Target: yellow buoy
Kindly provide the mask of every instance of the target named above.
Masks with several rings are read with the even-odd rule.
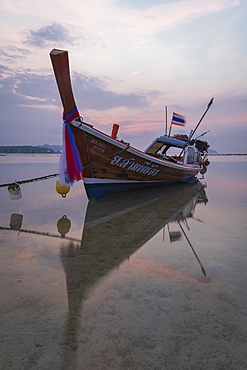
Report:
[[[58,194],[59,192],[60,196],[61,194],[63,198],[65,198],[67,193],[70,191],[70,186],[66,184],[62,184],[58,182],[60,181],[56,181],[56,190]]]

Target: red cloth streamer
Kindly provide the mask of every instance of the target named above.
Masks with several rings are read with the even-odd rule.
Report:
[[[73,142],[71,144],[71,137],[72,133],[72,131],[70,136],[70,134],[68,126],[66,124],[65,131],[65,147],[66,155],[67,171],[70,181],[77,181],[83,179],[82,170],[82,166],[80,162],[80,159],[75,151],[76,149]]]

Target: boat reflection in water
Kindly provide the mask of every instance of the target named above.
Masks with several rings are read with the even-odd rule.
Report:
[[[202,202],[206,204],[207,202],[205,187],[199,180],[191,184],[176,184],[171,186],[153,188],[150,195],[150,189],[145,189],[128,192],[123,195],[116,195],[98,200],[90,200],[88,204],[81,244],[70,243],[67,247],[61,249],[61,256],[66,273],[68,284],[76,275],[78,279],[76,283],[77,287],[81,286],[82,290],[92,285],[101,277],[120,264],[127,259],[167,224],[171,242],[181,237],[182,233],[187,237],[180,221],[186,222],[187,218],[192,217],[197,204]],[[169,232],[169,224],[172,222],[178,222],[181,232]],[[72,264],[73,271],[70,271],[70,262],[73,257],[74,260]],[[206,275],[204,268],[203,270],[204,275]],[[78,269],[77,273],[74,269]]]
[[[81,239],[70,237],[71,222],[65,214],[57,222],[57,233],[44,232],[23,228],[23,215],[15,213],[11,215],[9,227],[0,227],[0,229],[9,230],[13,232],[39,235],[47,237],[60,238],[63,246],[60,250],[60,255],[65,273],[68,299],[68,314],[62,340],[63,369],[76,368],[77,354],[77,347],[82,309],[82,303],[91,288],[94,288],[101,279],[127,259],[157,233],[166,226],[169,232],[171,242],[175,241],[184,236],[189,244],[200,265],[203,274],[202,279],[210,281],[206,276],[206,272],[199,259],[185,232],[186,220],[193,216],[196,205],[202,202],[207,204],[207,198],[204,186],[198,180],[190,184],[175,184],[171,186],[141,189],[97,200],[91,199],[88,203],[84,227]],[[170,231],[169,225],[173,222],[177,222],[180,231]]]
[[[93,256],[99,260],[97,264],[99,268],[106,271],[120,263],[127,258],[156,234],[161,229],[166,225],[174,221],[178,221],[181,227],[180,221],[192,216],[197,203],[200,202],[207,202],[204,186],[198,181],[190,185],[178,184],[167,187],[154,188],[150,195],[150,189],[138,190],[121,195],[114,196],[95,201],[89,200],[82,239],[81,250]],[[91,266],[87,266],[91,272]]]
[[[178,222],[181,231],[170,233],[170,241],[178,240],[183,234],[189,242],[181,222],[193,216],[196,205],[201,202],[208,203],[204,187],[198,180],[191,184],[177,184],[167,187],[138,190],[98,200],[90,200],[88,204],[81,244],[70,243],[67,247],[61,249],[61,257],[66,275],[68,295],[69,314],[65,339],[66,350],[71,349],[72,342],[76,347],[76,332],[78,328],[81,306],[81,302],[90,288],[94,286],[99,279],[106,275],[114,268],[118,266],[127,259],[165,226],[174,221]],[[205,277],[206,273],[194,249],[190,243]]]

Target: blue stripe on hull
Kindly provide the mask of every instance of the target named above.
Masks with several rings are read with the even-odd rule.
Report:
[[[138,189],[143,188],[152,187],[180,182],[192,182],[197,178],[194,176],[178,181],[155,182],[146,183],[148,182],[132,183],[104,183],[88,184],[84,184],[88,198],[91,199],[91,198],[98,199],[109,196],[114,194],[119,193],[130,190]]]

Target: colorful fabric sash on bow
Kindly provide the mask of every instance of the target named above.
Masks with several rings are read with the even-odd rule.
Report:
[[[69,124],[73,120],[74,120],[80,116],[78,111],[76,107],[64,118],[63,133],[63,141],[62,152],[60,156],[59,169],[59,183],[64,184],[73,185],[74,182],[83,179],[83,175],[82,173],[83,167],[81,161],[80,155],[77,148],[74,137],[73,133]]]
[[[64,113],[63,116],[64,123],[72,122],[70,121],[75,120],[80,117],[79,111],[78,110],[76,106],[75,106],[67,116],[66,117]]]

